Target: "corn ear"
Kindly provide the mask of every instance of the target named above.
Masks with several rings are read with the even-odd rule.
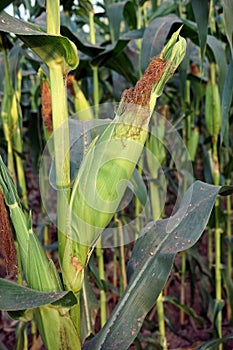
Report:
[[[69,313],[69,308],[58,308],[52,305],[48,305],[36,309],[35,314],[36,323],[38,327],[41,336],[46,349],[66,350],[73,349],[81,349],[81,343],[80,336]]]
[[[93,141],[82,163],[71,193],[70,210],[67,221],[67,227],[70,228],[66,251],[62,259],[63,274],[66,285],[77,292],[81,287],[83,270],[87,262],[89,252],[96,243],[97,239],[108,224],[117,210],[141,153],[148,134],[148,126],[157,98],[161,94],[165,84],[172,75],[184,56],[186,45],[185,40],[179,36],[179,29],[172,37],[160,55],[152,60],[143,77],[137,82],[136,86],[124,92],[114,120],[105,130],[101,136]]]
[[[195,159],[196,154],[198,146],[200,133],[198,127],[194,127],[192,130],[190,138],[187,141],[187,147],[191,162],[192,161],[196,160]]]
[[[51,268],[52,262],[49,261],[38,239],[32,229],[32,223],[31,216],[27,219],[20,205],[20,202],[13,182],[5,165],[0,156],[0,187],[4,195],[5,201],[9,208],[12,223],[14,227],[18,243],[21,261],[27,282],[31,288],[42,291],[61,291],[61,285],[59,282],[59,278],[55,268]]]
[[[220,131],[221,127],[222,119],[221,108],[221,104],[218,86],[217,81],[217,65],[211,62],[210,66],[209,75],[209,79],[207,83],[206,91],[205,116],[207,128],[210,134],[214,140],[216,140]]]

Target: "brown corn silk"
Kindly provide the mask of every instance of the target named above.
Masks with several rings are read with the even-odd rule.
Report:
[[[47,81],[45,79],[42,83],[41,90],[41,97],[42,107],[41,111],[44,124],[49,134],[51,134],[53,130],[52,118],[52,114],[51,95],[49,85]]]
[[[151,91],[154,84],[159,81],[163,74],[166,68],[167,62],[163,59],[157,56],[151,60],[149,65],[141,79],[136,83],[135,87],[130,88],[125,90],[122,95],[122,98],[125,103],[130,103],[139,105],[143,107],[149,107],[150,97]]]
[[[11,275],[15,275],[17,271],[17,264],[16,251],[14,243],[13,235],[7,211],[5,205],[3,194],[1,190],[0,191],[0,255],[2,256],[6,273]]]

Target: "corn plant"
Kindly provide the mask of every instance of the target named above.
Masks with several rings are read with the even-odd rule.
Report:
[[[173,3],[167,8],[153,2],[151,13],[143,2],[104,2],[109,28],[95,18],[91,2],[79,1],[79,17],[90,26],[90,44],[86,44],[66,26],[60,27],[60,2],[51,0],[46,2],[46,29],[12,17],[4,12],[0,12],[0,28],[3,38],[11,32],[40,58],[40,73],[46,83],[46,91],[51,93],[51,123],[52,137],[45,131],[47,142],[46,150],[52,162],[53,185],[56,192],[56,219],[60,275],[52,259],[48,258],[33,229],[31,213],[25,211],[25,203],[16,190],[16,178],[10,176],[13,163],[8,163],[8,169],[0,158],[0,203],[1,209],[0,232],[6,233],[1,238],[4,243],[3,254],[10,270],[14,270],[18,260],[18,283],[0,279],[0,309],[8,311],[11,317],[23,321],[35,321],[46,349],[117,349],[127,349],[136,338],[147,314],[156,302],[163,314],[163,298],[161,293],[171,272],[176,254],[191,248],[199,239],[209,220],[212,209],[215,205],[216,286],[217,327],[219,339],[213,341],[209,346],[222,344],[221,321],[221,274],[219,206],[220,198],[233,192],[230,182],[231,171],[228,171],[228,186],[221,186],[218,141],[220,130],[220,95],[224,84],[217,86],[217,69],[221,81],[223,68],[211,62],[206,91],[206,128],[210,135],[213,165],[210,170],[214,185],[191,179],[188,170],[182,174],[185,192],[178,192],[178,204],[170,217],[163,219],[161,214],[162,206],[161,188],[156,182],[159,178],[159,170],[151,153],[167,168],[169,184],[175,189],[178,183],[169,173],[176,161],[180,165],[187,151],[176,132],[165,119],[161,120],[153,112],[166,84],[181,63],[189,64],[186,53],[186,42],[180,33],[193,37],[200,47],[200,67],[204,62],[207,42],[214,57],[219,58],[213,45],[214,39],[207,36],[208,6],[202,12],[197,2],[193,1],[193,12],[197,27],[186,17],[180,3],[179,10],[181,19],[173,13],[176,8]],[[142,223],[138,219],[135,245],[127,266],[128,283],[124,280],[121,296],[110,317],[106,318],[106,300],[102,248],[107,240],[107,230],[115,220],[118,226],[113,240],[124,242],[122,236],[124,228],[117,212],[128,186],[134,189],[137,198],[135,206],[139,209],[145,202],[145,189],[139,180],[137,165],[150,174],[149,186],[150,208]],[[88,56],[92,65],[90,72],[94,86],[93,101],[99,104],[102,68],[112,68],[135,86],[124,91],[113,121],[104,123],[92,133],[92,126],[99,126],[92,120],[75,124],[69,118],[66,84],[72,82],[72,93],[81,91],[76,79],[67,77],[69,71],[77,71],[83,63],[80,54],[80,62],[77,47]],[[194,116],[199,107],[201,96],[195,97],[193,106],[189,94],[192,81],[187,81],[183,94],[182,107],[190,106],[196,112],[189,113],[182,135],[190,153],[191,162],[195,160],[198,145],[199,131],[195,124]],[[91,340],[84,342],[94,330],[93,320],[88,309],[91,292],[88,283],[88,268],[93,269],[93,254],[95,248],[99,263],[99,273],[95,274],[100,287],[101,329]],[[85,148],[72,182],[72,128],[78,124],[78,135],[85,144]],[[137,48],[142,50],[135,71],[123,49],[131,39],[137,40]],[[179,29],[172,34],[164,47],[151,47],[151,41],[158,39],[158,28],[165,26],[163,34],[165,42],[172,25],[179,25]],[[97,45],[99,33],[97,23],[111,40],[111,46]],[[11,102],[13,91],[9,88],[11,96],[2,106],[4,129],[7,130],[5,105]],[[160,108],[161,113],[169,114],[168,100],[172,90],[171,86],[164,98],[167,106]],[[88,119],[98,118],[100,110],[98,104],[93,112],[87,111]],[[175,150],[167,166],[165,147]],[[160,343],[166,347],[163,318]],[[121,37],[121,23],[130,31]],[[76,113],[82,107],[74,99],[73,107]],[[46,193],[47,188],[41,171],[40,182]],[[6,133],[9,158],[13,151]],[[145,144],[146,148],[145,164],[140,160]],[[38,10],[37,3],[34,8],[25,3],[31,13]],[[183,283],[185,276],[185,254],[183,254]],[[66,19],[71,8],[64,4]],[[14,231],[10,229],[7,206]],[[231,270],[229,257],[228,279],[231,279]],[[7,52],[3,46],[5,60],[7,68]],[[156,126],[148,131],[152,119]],[[86,107],[88,103],[82,93],[82,100]],[[201,89],[202,82],[198,81],[195,87]],[[181,305],[181,309],[191,314],[190,310]],[[160,23],[159,15],[167,14]],[[5,79],[10,87],[6,68]],[[230,217],[230,204],[228,200],[227,209]],[[174,108],[176,101],[172,101],[170,109]],[[22,153],[22,144],[16,151]],[[9,3],[4,1],[1,10]],[[224,94],[229,105],[230,97]],[[17,250],[13,248],[13,237]],[[82,325],[84,317],[86,330]],[[121,248],[122,263],[124,253]],[[230,225],[227,232],[230,238]],[[12,256],[8,260],[8,251]]]

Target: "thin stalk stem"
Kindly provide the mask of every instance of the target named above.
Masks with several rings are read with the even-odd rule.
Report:
[[[57,201],[57,216],[58,238],[58,246],[60,262],[62,271],[63,271],[63,266],[64,254],[67,244],[70,244],[67,234],[67,211],[70,198],[70,172],[69,131],[67,101],[65,76],[63,70],[62,65],[54,62],[49,68],[51,95],[53,127],[54,151],[56,175]],[[47,31],[49,34],[60,35],[60,0],[47,0],[46,4],[47,20]],[[70,313],[80,339],[81,333],[80,310],[80,302],[78,302],[76,306],[71,309]],[[81,349],[80,341],[77,340],[77,350]],[[79,299],[79,294],[75,296]]]
[[[181,262],[181,280],[180,297],[180,301],[181,305],[185,305],[185,284],[186,266],[186,252],[182,251],[184,252],[181,252],[181,257],[182,261]],[[180,324],[184,326],[185,316],[184,310],[181,310],[180,313]]]
[[[166,350],[168,349],[167,344],[165,326],[164,308],[163,301],[163,292],[161,292],[156,302],[158,320],[158,324],[160,337],[160,343],[163,349]],[[161,216],[161,212],[162,210],[161,205],[161,201],[160,190],[157,185],[152,182],[151,182],[149,187],[150,193],[151,204],[151,208],[153,220],[158,220]],[[156,180],[158,176],[158,173],[155,175],[154,173],[153,176]]]
[[[103,250],[101,246],[101,236],[97,243],[96,249],[96,253],[98,264],[98,268],[100,280],[103,282],[105,281],[104,261]],[[104,287],[100,289],[100,313],[101,327],[103,327],[106,322],[107,318],[107,314],[106,297],[106,292]]]
[[[46,1],[46,7],[47,29],[47,33],[55,35],[59,35],[60,33],[60,2],[59,0],[51,1],[53,0],[50,0]]]
[[[98,68],[97,66],[93,66],[92,68],[93,72],[93,102],[95,109],[95,117],[98,118],[99,112],[99,85],[98,72]],[[92,9],[89,13],[89,19],[90,37],[90,41],[92,44],[96,44],[95,28],[94,23],[94,12]],[[89,0],[90,2],[92,1],[90,0]]]
[[[168,348],[167,344],[165,327],[164,316],[163,296],[163,294],[161,291],[157,300],[157,312],[159,325],[160,339],[160,343],[162,347],[163,350],[167,350]]]
[[[68,118],[66,100],[66,91],[63,76],[62,69],[60,65],[50,68],[50,80],[51,88],[52,110],[53,119],[54,141],[54,149],[56,172],[57,200],[57,219],[58,231],[59,253],[61,264],[63,258],[66,239],[65,232],[66,234],[66,218],[67,204],[69,203],[70,187],[70,166],[69,143],[69,137]]]
[[[215,204],[215,296],[218,303],[222,303],[222,287],[221,266],[221,231],[219,219],[219,210],[220,202],[218,197]],[[213,175],[214,185],[219,185],[219,167],[217,147],[217,139],[215,136],[213,139],[213,158],[214,168]],[[216,326],[219,338],[223,337],[222,336],[222,311],[220,310],[216,317]],[[222,343],[218,347],[219,350],[223,350]]]
[[[213,250],[212,252],[213,246],[213,238],[212,229],[210,228],[208,228],[208,265],[210,270],[212,269],[213,261]]]
[[[232,255],[231,244],[232,236],[231,217],[232,212],[231,209],[231,197],[227,195],[226,200],[227,218],[227,236],[229,244],[228,243],[227,250],[227,274],[230,281],[232,278]],[[230,322],[232,312],[228,301],[227,308],[227,317]],[[230,180],[227,180],[225,184],[230,185]]]
[[[127,281],[126,266],[125,257],[124,240],[122,226],[122,224],[120,220],[116,220],[118,221],[119,234],[120,242],[120,264],[121,274],[122,284],[122,288],[121,292],[123,293],[127,286]]]

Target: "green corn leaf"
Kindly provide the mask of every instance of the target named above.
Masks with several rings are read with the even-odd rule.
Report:
[[[63,74],[67,74],[69,70],[76,68],[78,64],[78,59],[77,50],[74,44],[68,39],[60,35],[50,35],[37,26],[31,24],[17,19],[11,16],[4,12],[0,12],[0,31],[6,32],[10,32],[15,34],[43,60],[50,68],[59,65],[62,67]]]
[[[208,34],[207,39],[207,55],[212,63],[213,60],[218,66],[218,84],[219,88],[220,96],[222,96],[223,89],[225,81],[227,70],[227,63],[226,58],[225,49],[223,46],[222,42],[215,37]]]
[[[142,40],[142,50],[143,54],[141,57],[141,70],[144,72],[148,65],[152,57],[156,56],[160,53],[163,48],[169,33],[173,24],[176,23],[180,24],[183,22],[175,15],[171,14],[163,17],[157,18],[151,22],[147,28],[145,29],[144,34]]]
[[[37,307],[49,304],[56,302],[58,306],[59,305],[63,307],[70,307],[77,303],[76,297],[74,295],[71,291],[53,292],[42,292],[25,287],[17,284],[11,281],[6,280],[0,278],[0,310],[13,311],[31,309],[37,308]]]
[[[209,10],[209,0],[204,0],[202,1],[198,0],[194,0],[190,3],[192,4],[194,14],[198,29],[199,42],[201,53],[202,62],[204,60],[205,50],[207,37],[208,31]]]
[[[193,318],[193,320],[197,322],[199,325],[204,326],[204,322],[202,318],[196,314],[195,310],[190,307],[186,305],[180,304],[180,303],[176,298],[167,296],[164,296],[163,299],[164,302],[168,302],[174,305],[178,308],[183,311],[192,318]]]
[[[229,63],[227,71],[226,78],[223,90],[222,97],[222,118],[221,137],[221,143],[224,139],[229,117],[229,113],[231,105],[233,93],[233,56],[232,56]],[[228,142],[226,139],[226,144],[227,146]]]
[[[210,350],[217,349],[215,348],[221,344],[226,344],[226,346],[228,342],[233,339],[233,335],[230,335],[230,336],[219,339],[214,339],[209,341],[205,341],[205,343],[197,347],[196,350]]]
[[[128,349],[138,333],[146,315],[153,305],[163,288],[170,273],[176,253],[187,249],[194,245],[200,237],[208,221],[217,196],[220,191],[221,187],[207,184],[197,180],[189,189],[185,195],[178,210],[175,215],[170,218],[149,223],[141,233],[141,237],[137,242],[127,268],[129,282],[127,287],[119,302],[105,325],[99,333],[88,343],[84,346],[84,350],[94,349],[96,350],[119,349],[124,350]],[[233,187],[231,187],[231,193],[233,193]]]
[[[232,21],[233,9],[233,2],[230,0],[223,0],[223,19],[224,17],[226,35],[231,49],[232,58],[233,56],[233,25]]]

